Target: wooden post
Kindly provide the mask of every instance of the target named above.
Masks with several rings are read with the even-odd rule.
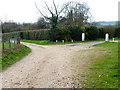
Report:
[[[18,37],[17,42],[17,44],[20,44],[20,37]]]
[[[11,43],[9,38],[9,49],[11,47]]]

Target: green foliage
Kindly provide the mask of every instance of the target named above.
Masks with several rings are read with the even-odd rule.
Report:
[[[50,36],[50,40],[53,41],[57,40],[61,40],[62,33],[61,29],[57,28],[51,28],[49,32]]]
[[[22,40],[22,42],[25,42],[38,44],[45,45],[50,43],[50,41],[48,40],[40,40],[42,41],[36,40]]]
[[[70,35],[71,39],[75,40],[76,41],[81,41],[82,37],[82,33],[84,32],[84,29],[77,25],[75,26],[71,26],[67,28],[70,30]]]
[[[30,48],[27,47],[23,45],[17,45],[16,47],[10,48],[10,49],[3,52],[2,55],[2,69],[4,69],[13,64],[17,61],[19,60],[31,51]]]
[[[79,43],[92,42],[104,41],[104,39],[99,39],[95,40],[87,40],[83,42],[84,41],[76,41],[72,42],[70,41],[66,42],[65,40],[64,44],[62,41],[55,42],[52,42],[48,40],[20,40],[23,42],[33,43],[43,45],[59,45],[66,44]]]
[[[72,41],[70,40],[79,41],[81,40],[83,30],[80,26],[76,25],[77,26],[70,26],[65,28],[57,29],[59,28],[51,29],[50,31],[50,35],[51,41],[59,40]]]
[[[113,26],[104,26],[104,32],[109,34],[110,38],[113,38],[115,30],[115,27]]]
[[[118,28],[115,28],[115,32],[114,35],[115,37],[119,37],[120,39],[120,27],[116,27]]]
[[[99,32],[96,26],[94,25],[85,25],[85,30],[86,38],[89,40],[96,40],[98,38]]]
[[[119,31],[120,28],[119,27],[114,30],[114,27],[110,27],[106,26],[101,28],[99,28],[94,25],[86,25],[83,27],[82,27],[78,25],[74,25],[70,26],[62,28],[63,27],[59,28],[52,28],[49,30],[50,29],[42,30],[29,30],[25,31],[13,32],[10,34],[10,37],[21,37],[21,39],[32,40],[48,40],[56,42],[55,41],[55,40],[59,40],[59,41],[63,40],[68,41],[74,40],[75,41],[81,41],[83,31],[85,34],[86,41],[87,40],[95,40],[99,38],[105,38],[105,34],[108,33],[109,33],[110,37],[112,38],[114,34],[114,37],[116,37],[120,36],[119,33],[120,29]],[[3,36],[5,38],[9,37],[6,35],[5,37]],[[114,32],[115,30],[115,34]]]
[[[105,35],[104,28],[98,28],[99,33],[98,37],[101,38],[105,38]]]
[[[63,28],[62,27],[61,32],[62,30],[61,39],[67,41],[71,41],[71,36],[70,35],[71,33],[69,28]]]

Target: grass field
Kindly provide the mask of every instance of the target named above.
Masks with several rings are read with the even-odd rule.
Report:
[[[91,61],[89,65],[86,65],[87,69],[86,67],[85,73],[81,75],[79,74],[78,73],[77,78],[82,77],[83,77],[83,80],[78,80],[79,82],[83,84],[85,88],[118,88],[118,43],[106,42],[107,43],[97,44],[99,45],[94,45],[90,52],[93,51],[93,55],[90,56],[90,61]],[[81,73],[80,71],[79,73]]]
[[[10,50],[7,50],[3,51],[2,56],[2,69],[5,69],[9,66],[13,64],[29,53],[31,51],[30,48],[27,47],[23,45],[18,45],[14,47],[9,49]]]

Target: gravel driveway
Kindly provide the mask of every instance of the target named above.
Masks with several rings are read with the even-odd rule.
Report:
[[[73,53],[79,50],[88,48],[94,44],[102,43],[104,42],[91,42],[87,43],[72,44],[60,45],[41,45],[26,43],[21,43],[31,48],[32,52],[21,60],[16,63],[8,68],[8,69],[0,73],[0,79],[2,76],[2,87],[5,88],[70,88],[74,86],[74,83],[72,79],[73,69],[72,65],[71,64],[71,57],[75,57],[73,55]],[[83,58],[79,58],[80,60]]]

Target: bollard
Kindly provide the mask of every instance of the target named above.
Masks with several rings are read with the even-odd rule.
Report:
[[[109,41],[109,34],[107,32],[105,36],[105,41]]]
[[[62,43],[64,43],[64,40],[62,40]]]
[[[58,41],[59,40],[56,40],[56,44]]]
[[[85,41],[85,33],[82,33],[82,41]]]
[[[73,42],[73,40],[70,41]]]
[[[113,43],[115,41],[113,37]]]

